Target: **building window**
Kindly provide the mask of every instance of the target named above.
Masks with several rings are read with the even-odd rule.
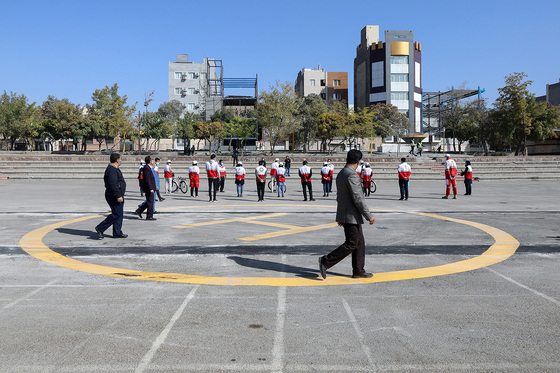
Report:
[[[409,100],[409,93],[407,92],[391,92],[391,101],[402,100]]]
[[[204,73],[200,73],[200,78],[203,79],[207,79],[207,73],[203,72]]]
[[[192,95],[196,93],[195,90],[195,88],[189,88],[188,90],[188,94]]]
[[[175,88],[175,94],[177,95],[181,95],[183,90],[181,89],[183,88]]]
[[[326,94],[325,93],[321,93],[320,96],[324,101],[326,98]]]
[[[341,100],[342,98],[341,94],[339,93],[334,93],[333,95],[333,99],[336,100]]]
[[[341,86],[341,80],[333,80],[333,86],[338,87],[336,86]]]
[[[409,82],[409,74],[391,74],[391,82]]]
[[[326,81],[323,79],[321,79],[320,84],[322,86],[326,86]]]
[[[315,79],[310,79],[310,86],[315,86],[316,84],[316,83]]]
[[[182,75],[184,75],[180,72],[175,72],[175,79],[182,79]]]
[[[193,103],[188,103],[187,107],[189,111],[190,110],[195,110],[195,104]]]
[[[189,72],[188,74],[188,78],[191,79],[196,79],[196,74],[193,72]]]
[[[384,63],[383,61],[380,61],[372,63],[372,87],[383,87],[384,85]]]
[[[408,64],[409,62],[409,56],[391,56],[391,64]]]

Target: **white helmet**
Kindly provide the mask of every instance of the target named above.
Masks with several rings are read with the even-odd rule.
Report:
[[[198,162],[195,160],[193,160],[192,163],[192,165],[197,165]]]
[[[279,158],[275,158],[275,162],[278,162],[279,160]]]

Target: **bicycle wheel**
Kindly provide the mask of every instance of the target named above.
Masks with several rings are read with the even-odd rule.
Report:
[[[376,185],[375,181],[373,179],[371,182],[370,193],[375,193],[377,188]]]
[[[187,185],[186,181],[185,180],[181,180],[179,184],[179,188],[180,188],[183,194],[187,193],[188,188]]]
[[[178,185],[176,181],[174,179],[172,182],[172,193],[176,192],[179,186]]]
[[[273,183],[271,179],[267,184],[268,188],[272,193],[273,191]]]

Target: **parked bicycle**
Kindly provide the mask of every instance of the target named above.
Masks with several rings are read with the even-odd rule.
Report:
[[[267,185],[270,192],[277,192],[277,185],[276,178],[274,178],[268,182]],[[287,190],[286,186],[284,187],[285,191]]]
[[[183,194],[187,193],[188,189],[188,186],[185,178],[181,177],[177,177],[177,181],[175,177],[173,177],[172,184],[172,193],[176,192],[179,188]]]

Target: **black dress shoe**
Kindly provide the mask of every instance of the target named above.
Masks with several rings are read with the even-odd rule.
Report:
[[[327,269],[323,262],[323,257],[319,257],[319,268],[321,276],[324,279],[326,279],[326,271]]]
[[[141,213],[138,209],[134,211],[136,212],[135,213],[142,219],[143,218],[142,215],[142,211]]]
[[[162,197],[162,198],[159,199],[160,202],[164,201],[166,199]]]
[[[313,198],[311,198],[310,201],[315,201],[315,199]]]
[[[115,238],[127,238],[128,236],[127,234],[124,234],[120,235],[112,236]]]
[[[353,273],[352,278],[369,278],[373,277],[373,274],[371,273],[365,272],[361,274],[354,274]]]
[[[148,221],[153,221],[158,220],[156,218],[152,217],[148,218],[145,219]]]
[[[96,225],[95,230],[98,235],[98,238],[101,239],[105,238],[104,237],[103,231],[102,233]]]

